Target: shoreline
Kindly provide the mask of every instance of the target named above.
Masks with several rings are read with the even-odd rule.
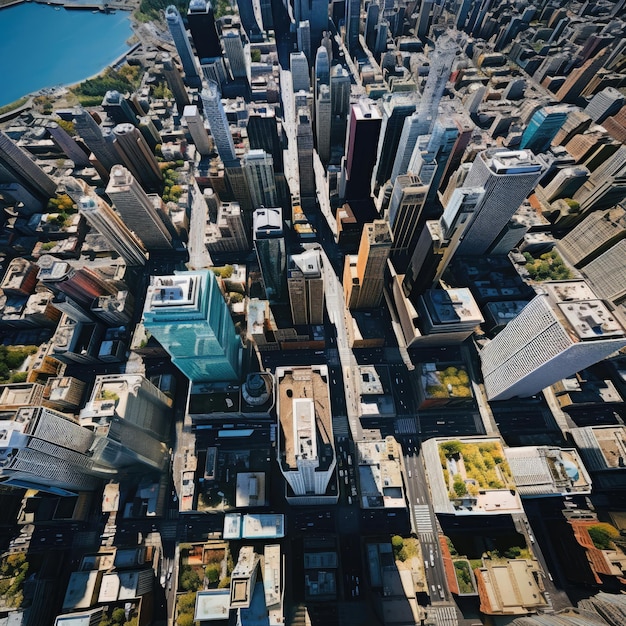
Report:
[[[3,105],[0,108],[10,106],[24,98],[29,98],[28,102],[13,110],[7,112],[0,116],[0,123],[7,121],[7,116],[10,116],[18,111],[20,113],[33,107],[33,101],[36,97],[48,95],[53,98],[57,98],[63,95],[56,93],[60,90],[70,90],[86,81],[100,77],[104,72],[110,68],[114,68],[122,63],[128,55],[135,51],[141,45],[141,41],[137,41],[117,57],[94,74],[71,83],[58,84],[41,88],[35,91],[23,94],[14,100]],[[1,5],[0,10],[21,4],[30,3],[51,6],[57,3],[37,0],[14,0],[9,4]],[[132,16],[132,11],[128,10],[130,23],[133,33],[129,39],[136,36],[136,22]],[[104,13],[106,11],[98,11]]]
[[[137,7],[130,7],[121,2],[106,3],[106,7],[104,1],[100,3],[96,1],[90,4],[74,3],[67,0],[9,0],[11,1],[0,5],[0,10],[13,7],[22,4],[28,3],[39,4],[53,7],[57,9],[63,8],[67,10],[82,10],[95,11],[107,14],[113,14],[117,11],[125,11],[132,14]]]

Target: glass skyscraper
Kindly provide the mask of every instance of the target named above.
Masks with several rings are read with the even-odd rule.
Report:
[[[178,272],[170,276],[154,277],[148,291],[143,315],[145,328],[153,335],[170,355],[173,363],[192,383],[218,381],[235,381],[239,379],[241,352],[241,341],[235,330],[229,311],[214,274],[207,270]]]

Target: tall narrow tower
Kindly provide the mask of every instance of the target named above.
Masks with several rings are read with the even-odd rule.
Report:
[[[348,308],[356,310],[379,307],[383,294],[385,272],[392,243],[392,236],[388,223],[384,220],[376,220],[373,222],[365,225],[362,232],[358,254],[346,256],[344,271],[344,292]]]
[[[205,116],[209,124],[210,130],[213,137],[217,151],[225,167],[233,167],[240,164],[236,156],[234,144],[232,136],[217,84],[211,80],[207,86],[202,90],[201,95]]]
[[[254,211],[253,222],[253,232],[254,246],[265,286],[267,299],[271,302],[278,302],[282,300],[285,294],[286,280],[286,254],[282,214],[282,208],[260,208]]]
[[[269,207],[273,207],[277,205],[277,192],[272,157],[261,150],[250,150],[244,157],[242,165],[244,170],[254,209],[262,206]]]
[[[185,73],[185,77],[189,85],[195,87],[200,86],[200,79],[197,68],[195,57],[181,17],[177,8],[173,5],[169,5],[165,11],[165,16],[170,33],[173,39]]]
[[[85,217],[88,223],[100,233],[112,248],[123,258],[127,265],[144,265],[146,261],[146,254],[141,242],[112,208],[103,200],[96,196],[82,196],[78,203],[79,212]]]
[[[122,217],[126,225],[138,235],[148,251],[155,250],[164,250],[172,248],[171,236],[163,221],[157,212],[152,201],[129,171],[120,164],[112,168],[110,181],[106,189],[107,194]]]
[[[509,151],[505,149],[488,149],[477,155],[463,184],[464,187],[482,187],[485,192],[474,212],[472,220],[457,251],[458,255],[481,255],[486,253],[493,242],[523,201],[534,188],[543,172],[543,166],[530,151]]]
[[[183,111],[183,117],[187,125],[188,131],[199,154],[203,156],[209,155],[212,151],[210,145],[207,131],[204,125],[204,120],[196,105],[186,105]]]
[[[17,182],[27,189],[28,191],[43,201],[55,195],[57,184],[32,160],[30,156],[12,141],[4,132],[0,131],[0,182],[11,183]]]
[[[187,19],[192,39],[196,49],[198,59],[212,58],[221,56],[222,52],[216,28],[213,8],[212,3],[208,0],[191,0],[188,10]]]
[[[524,397],[536,394],[544,388],[601,360],[626,345],[626,331],[615,319],[608,308],[592,291],[584,281],[560,281],[543,284],[544,292],[538,295],[492,340],[480,352],[485,389],[490,400],[504,400],[519,396]]]
[[[156,158],[139,130],[131,124],[125,123],[114,127],[113,132],[115,136],[116,144],[122,158],[123,163],[144,188],[150,191],[160,191],[162,184],[162,173]]]
[[[323,324],[324,298],[323,276],[321,269],[321,259],[319,250],[310,249],[300,254],[290,256],[287,277],[288,286],[292,317],[294,325],[309,324]]]
[[[238,381],[241,364],[241,341],[235,330],[228,308],[213,272],[205,270],[191,272],[178,272],[171,276],[154,277],[146,295],[146,302],[143,314],[144,325],[170,355],[173,363],[191,382]]]

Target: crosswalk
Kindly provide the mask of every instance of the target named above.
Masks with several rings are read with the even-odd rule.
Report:
[[[396,434],[416,434],[416,421],[414,417],[409,417],[407,418],[399,418],[395,420],[394,425],[394,429]]]
[[[414,516],[418,534],[422,541],[434,541],[435,535],[430,510],[428,505],[414,505]]]
[[[452,606],[431,606],[428,611],[429,618],[434,616],[437,626],[458,626],[458,617],[456,607]]]
[[[333,433],[335,437],[349,437],[350,431],[348,420],[346,416],[333,416],[332,423],[333,429]]]

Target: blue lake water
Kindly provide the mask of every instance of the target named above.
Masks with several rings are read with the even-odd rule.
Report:
[[[29,2],[0,10],[0,106],[10,103],[27,94],[46,87],[73,84],[98,73],[125,52],[128,48],[127,41],[132,35],[129,12],[117,12],[113,14],[93,13],[89,10],[68,10]]]

